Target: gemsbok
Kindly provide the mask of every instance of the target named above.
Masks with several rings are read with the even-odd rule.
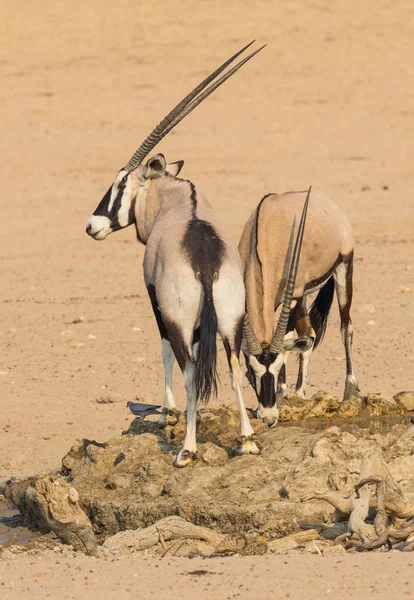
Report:
[[[335,288],[339,305],[342,340],[345,348],[346,368],[345,399],[359,392],[352,364],[352,328],[350,309],[352,300],[353,254],[354,244],[351,226],[346,216],[327,196],[310,190],[306,192],[292,192],[281,194],[268,194],[261,201],[246,223],[239,244],[246,291],[246,312],[242,349],[246,359],[247,377],[258,398],[257,417],[271,426],[278,421],[277,397],[286,389],[286,363],[289,352],[299,353],[299,370],[295,393],[304,397],[311,353],[321,341],[324,335]],[[308,314],[306,304],[306,296],[320,290]],[[295,224],[301,219],[295,245],[293,249]],[[293,330],[297,331],[298,339],[293,339]],[[277,320],[276,311],[281,305],[281,311]]]
[[[187,397],[187,426],[184,444],[173,462],[175,466],[184,467],[197,455],[196,428],[198,401],[208,401],[211,394],[217,391],[216,350],[216,336],[218,331],[223,341],[229,365],[232,384],[239,407],[241,423],[240,454],[258,454],[259,450],[253,438],[254,433],[247,415],[242,395],[242,376],[239,360],[245,310],[245,293],[240,258],[237,249],[228,239],[208,203],[191,182],[177,177],[183,166],[183,161],[167,163],[162,154],[157,154],[142,165],[143,160],[162,138],[210,94],[264,47],[259,48],[216,79],[251,43],[227,61],[186,96],[159,124],[139,147],[125,167],[120,170],[113,183],[88,221],[86,232],[96,240],[103,240],[112,232],[135,224],[138,240],[146,246],[143,264],[145,282],[162,340],[162,356],[165,372],[165,392],[163,410],[159,423],[160,427],[177,422],[177,409],[172,390],[173,363],[176,359],[183,373]]]

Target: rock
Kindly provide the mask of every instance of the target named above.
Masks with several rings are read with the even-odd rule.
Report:
[[[228,454],[225,450],[210,442],[207,442],[200,447],[199,452],[201,457],[205,463],[211,466],[220,466],[227,462],[228,458]]]
[[[327,546],[323,547],[322,553],[324,556],[327,555],[335,555],[346,554],[346,550],[345,549],[342,545],[338,544],[337,545]]]
[[[318,540],[312,540],[314,541],[310,542],[305,546],[303,551],[307,553],[314,554],[322,554],[324,549],[329,545],[329,542]]]
[[[369,411],[372,416],[378,416],[399,413],[403,412],[394,399],[388,397],[382,394],[378,393],[368,394],[366,397],[366,403]]]
[[[295,420],[299,420],[302,418],[307,406],[310,401],[299,396],[295,394],[289,394],[278,401],[279,417],[280,422]]]
[[[311,540],[318,536],[318,531],[314,529],[309,529],[305,531],[300,531],[291,535],[278,539],[268,542],[268,550],[273,553],[280,554],[285,554],[288,550],[302,546],[306,544]]]
[[[310,406],[304,418],[323,417],[333,417],[337,412],[341,404],[338,398],[323,391],[320,391],[311,398],[313,405],[314,406]]]
[[[0,559],[7,560],[12,560],[16,558],[16,555],[8,549],[6,548],[0,548]]]
[[[341,465],[328,474],[328,484],[331,489],[335,490],[340,492],[353,491],[354,486],[355,482],[348,468],[342,465]]]
[[[318,417],[326,417],[330,418],[336,414],[340,406],[340,402],[338,398],[323,391],[320,391],[308,400],[294,394],[288,395],[278,402],[279,414],[279,421],[297,420],[308,419]]]
[[[414,391],[403,391],[405,392],[400,392],[393,397],[396,403],[401,405],[405,410],[410,411],[414,411]]]
[[[363,401],[361,397],[356,396],[352,396],[345,400],[341,403],[338,410],[338,416],[345,418],[349,418],[353,417],[358,416],[363,407]]]

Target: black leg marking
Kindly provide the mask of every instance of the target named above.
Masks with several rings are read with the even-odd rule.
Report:
[[[166,326],[162,318],[161,312],[159,308],[157,299],[156,294],[156,290],[154,285],[150,284],[147,289],[149,295],[153,310],[157,323],[162,340],[163,339],[169,340],[168,333]]]
[[[286,385],[286,367],[284,363],[283,365],[280,371],[279,370],[278,381],[278,388],[281,388],[282,385]]]
[[[157,323],[160,332],[161,338],[168,340],[173,348],[174,354],[181,370],[184,371],[188,362],[191,358],[190,353],[179,326],[173,322],[163,319],[158,305],[155,286],[151,284],[147,288]]]

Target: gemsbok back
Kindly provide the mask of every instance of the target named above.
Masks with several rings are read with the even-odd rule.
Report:
[[[245,355],[248,379],[256,393],[259,404],[257,416],[271,426],[278,420],[277,397],[286,387],[286,363],[289,352],[299,353],[299,370],[295,393],[304,397],[311,353],[321,341],[324,335],[335,288],[339,306],[342,338],[346,357],[346,378],[344,399],[358,393],[359,388],[353,371],[351,350],[352,342],[352,327],[350,312],[352,298],[353,254],[354,244],[350,223],[342,211],[325,194],[314,192],[308,191],[266,195],[245,224],[239,245],[243,268],[246,291],[246,314],[242,349]],[[309,314],[306,305],[306,296],[319,290]],[[300,219],[295,246],[293,247],[295,224]],[[281,315],[276,320],[276,311],[282,303]],[[298,339],[293,339],[293,330],[297,331]]]
[[[125,167],[120,170],[110,188],[88,221],[86,232],[96,240],[103,240],[113,231],[135,224],[138,240],[146,246],[143,265],[145,282],[162,340],[162,355],[165,371],[165,391],[163,411],[158,424],[162,427],[177,422],[177,409],[172,390],[173,363],[176,359],[183,373],[187,397],[187,428],[184,444],[174,461],[175,466],[184,467],[197,455],[196,436],[197,407],[199,401],[208,401],[211,394],[217,392],[216,350],[216,336],[218,331],[223,341],[229,365],[232,384],[238,403],[241,421],[240,452],[244,454],[258,454],[259,450],[253,438],[254,433],[247,415],[242,395],[242,377],[239,360],[245,310],[245,293],[240,258],[236,247],[229,241],[207,202],[191,182],[178,177],[184,161],[167,163],[162,154],[157,154],[142,165],[143,160],[162,138],[210,94],[264,47],[260,48],[242,60],[220,77],[216,79],[250,44],[234,55],[186,96],[159,124],[139,147]]]

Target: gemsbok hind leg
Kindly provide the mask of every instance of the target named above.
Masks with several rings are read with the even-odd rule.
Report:
[[[175,360],[174,352],[170,343],[167,329],[163,321],[156,297],[155,287],[150,285],[148,288],[148,292],[161,337],[162,345],[162,357],[165,375],[165,390],[162,411],[158,421],[158,427],[163,428],[169,425],[174,425],[178,422],[179,414],[173,394],[172,387],[173,368]]]
[[[335,287],[338,300],[341,324],[341,335],[345,350],[346,362],[346,378],[344,394],[344,400],[353,395],[359,395],[359,387],[353,370],[352,357],[352,343],[353,333],[352,322],[350,316],[350,310],[352,302],[353,288],[353,251],[350,254],[343,257],[343,261],[338,265],[335,271],[334,276]]]
[[[186,417],[187,423],[186,434],[183,446],[177,455],[173,463],[177,467],[184,467],[197,457],[196,431],[197,425],[198,403],[196,397],[196,391],[194,377],[194,360],[189,358],[183,371],[184,375],[184,381],[187,394],[187,404]]]
[[[175,467],[184,467],[197,457],[197,450],[196,435],[198,407],[194,374],[195,374],[195,358],[192,354],[193,342],[194,335],[191,327],[188,327],[186,331],[174,322],[168,321],[166,326],[170,342],[176,359],[184,376],[184,382],[187,395],[186,422],[187,420],[185,441],[182,448],[178,453],[173,463]]]

